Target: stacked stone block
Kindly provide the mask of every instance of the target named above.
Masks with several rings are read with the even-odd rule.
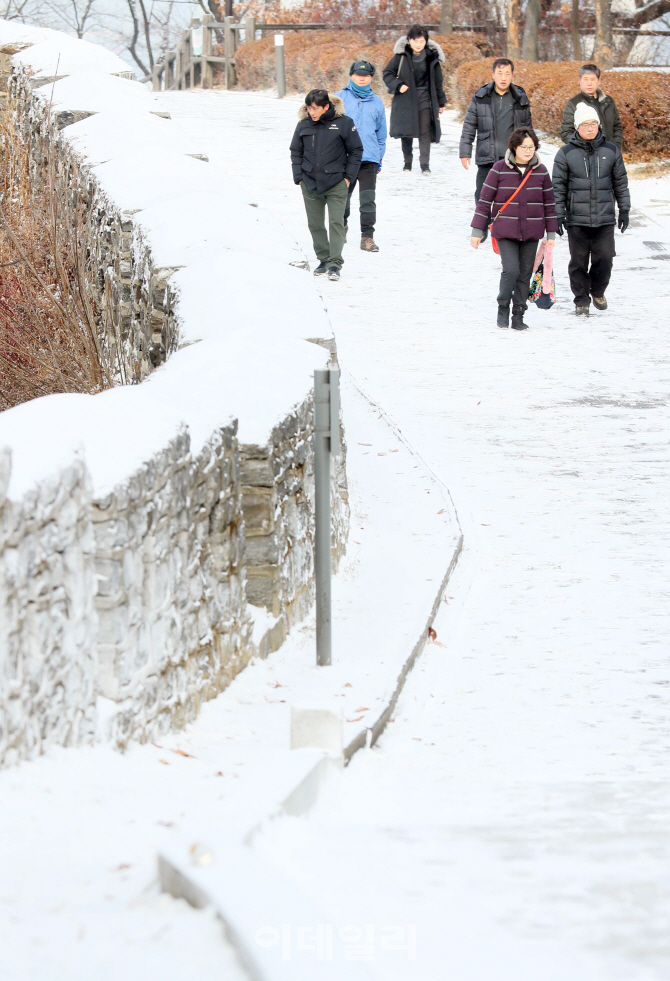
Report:
[[[0,452],[0,762],[10,763],[27,756],[34,756],[50,743],[66,746],[92,741],[95,736],[97,680],[96,643],[96,616],[94,606],[94,542],[91,518],[91,489],[83,463],[77,462],[52,480],[43,482],[16,504],[5,497],[10,471],[10,453]]]

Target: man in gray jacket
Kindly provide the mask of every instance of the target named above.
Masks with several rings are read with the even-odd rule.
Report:
[[[476,162],[478,168],[475,197],[477,203],[491,167],[498,160],[504,159],[512,132],[519,127],[532,128],[530,104],[524,89],[513,83],[514,63],[508,58],[499,58],[492,65],[492,82],[483,86],[474,94],[465,116],[459,147],[459,157],[464,168],[468,169],[471,161],[473,142],[477,137]]]
[[[625,165],[619,148],[604,138],[597,109],[581,102],[575,110],[574,122],[576,129],[567,145],[560,148],[555,158],[552,180],[554,191],[559,236],[567,226],[571,258],[568,269],[577,315],[588,316],[591,296],[597,310],[607,310],[605,292],[610,280],[615,253],[614,230],[616,224],[623,233],[628,226],[631,202]],[[618,206],[618,222],[615,210],[615,199]]]

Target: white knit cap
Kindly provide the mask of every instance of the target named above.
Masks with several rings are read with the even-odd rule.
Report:
[[[596,109],[593,107],[583,102],[579,102],[575,110],[574,119],[574,126],[576,131],[582,123],[593,121],[600,123],[600,119]]]

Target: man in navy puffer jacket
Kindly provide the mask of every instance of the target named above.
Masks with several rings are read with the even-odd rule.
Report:
[[[352,195],[357,182],[359,186],[361,235],[361,249],[370,252],[380,251],[374,241],[374,229],[376,221],[376,179],[381,167],[386,145],[387,131],[385,108],[381,99],[373,93],[371,83],[376,68],[367,61],[356,61],[350,67],[350,82],[344,89],[336,93],[344,102],[346,116],[352,117],[363,144],[363,156],[357,179],[350,185],[344,219],[346,224],[350,215]]]

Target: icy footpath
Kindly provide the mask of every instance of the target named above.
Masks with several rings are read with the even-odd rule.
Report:
[[[632,181],[633,227],[619,235],[608,312],[577,322],[567,281],[567,242],[559,240],[556,250],[558,304],[550,313],[529,310],[530,331],[519,334],[494,328],[499,261],[486,246],[475,253],[467,244],[475,174],[464,172],[457,158],[458,124],[446,121],[443,143],[433,150],[431,179],[401,173],[399,146],[391,140],[378,185],[378,256],[357,251],[355,212],[341,283],[323,285],[342,363],[387,412],[452,492],[463,526],[466,547],[435,625],[437,636],[413,673],[378,748],[355,756],[338,791],[326,796],[312,820],[285,819],[270,826],[256,848],[321,907],[325,923],[358,931],[357,952],[382,981],[516,981],[520,978],[663,981],[670,973],[667,943],[670,902],[668,751],[670,586],[667,487],[670,473],[667,338],[670,181]],[[309,245],[299,194],[290,182],[287,147],[297,107],[250,94],[200,94],[160,97],[191,135],[201,135],[209,157],[231,168],[295,234],[307,252]],[[261,146],[265,169],[248,171]],[[540,156],[550,163],[554,148],[541,147]]]
[[[342,713],[345,743],[352,744],[374,727],[393,698],[399,674],[426,631],[461,539],[451,501],[443,487],[345,374],[342,399],[347,426],[351,521],[350,547],[333,584],[334,660],[332,668],[316,668],[314,619],[295,628],[282,648],[268,659],[253,661],[219,697],[205,705],[193,726],[148,745],[132,747],[123,757],[106,747],[59,750],[0,774],[0,841],[14,844],[3,849],[3,900],[9,916],[0,919],[3,981],[78,981],[147,978],[157,971],[173,981],[243,978],[211,909],[199,913],[159,892],[156,863],[158,852],[172,854],[178,842],[215,847],[238,829],[241,836],[273,814],[281,800],[276,789],[294,769],[289,746],[291,704],[327,704]],[[274,925],[263,918],[261,898],[270,880],[263,871],[255,912],[245,923],[250,935]],[[406,508],[412,508],[413,522],[406,522]],[[245,886],[241,878],[232,891]]]

